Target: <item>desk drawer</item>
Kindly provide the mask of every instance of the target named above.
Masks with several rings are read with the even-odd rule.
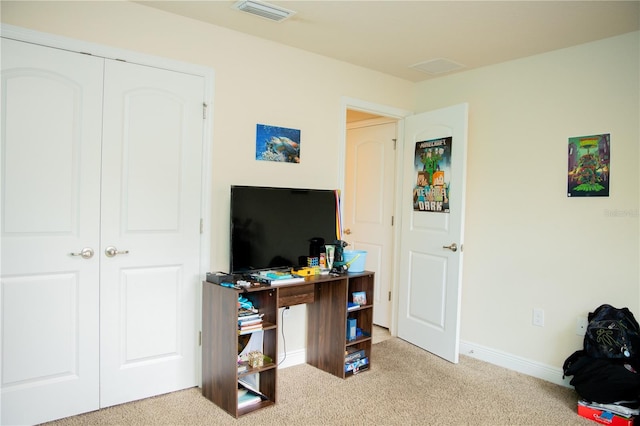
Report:
[[[278,288],[278,307],[291,306],[301,304],[313,303],[315,299],[314,297],[315,285],[311,283],[309,284],[291,286],[285,286]]]

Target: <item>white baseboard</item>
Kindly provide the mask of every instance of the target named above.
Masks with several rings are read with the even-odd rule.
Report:
[[[284,354],[280,354],[278,360],[279,363],[278,368],[282,368],[281,369],[297,365],[306,363],[306,349],[298,349],[300,350],[291,351],[286,353],[286,359]]]
[[[464,355],[502,367],[551,382],[560,385],[568,387],[573,387],[569,384],[570,378],[562,379],[563,373],[562,369],[544,364],[497,350],[485,347],[470,342],[460,341],[460,354]]]
[[[520,357],[504,352],[479,345],[470,342],[460,341],[460,354],[464,355],[505,368],[567,387],[573,387],[569,384],[570,378],[562,379],[563,373],[562,369]],[[288,352],[283,362],[284,355],[280,353],[279,360],[279,368],[285,368],[306,363],[306,349],[299,349],[299,350]]]

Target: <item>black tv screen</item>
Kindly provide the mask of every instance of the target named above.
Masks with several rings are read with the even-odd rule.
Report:
[[[230,202],[231,220],[231,244],[230,273],[243,273],[255,270],[288,267],[306,266],[306,257],[310,255],[312,240],[317,245],[318,239],[323,239],[326,245],[336,242],[336,196],[334,190],[304,189],[243,186],[231,186]]]

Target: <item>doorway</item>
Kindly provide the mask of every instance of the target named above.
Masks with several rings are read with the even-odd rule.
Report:
[[[379,117],[358,121],[353,121],[347,124],[345,184],[345,196],[343,202],[343,234],[342,239],[348,243],[350,249],[362,250],[366,252],[366,269],[375,272],[374,313],[373,322],[378,326],[389,328],[390,323],[391,287],[391,280],[393,269],[393,241],[394,225],[393,208],[395,196],[394,192],[395,172],[395,145],[397,138],[397,120]],[[348,118],[353,115],[348,113]]]
[[[345,115],[345,137],[343,151],[342,171],[343,195],[343,239],[350,243],[354,249],[367,250],[366,269],[376,273],[374,305],[374,324],[388,329],[391,335],[395,335],[396,311],[396,272],[394,266],[396,257],[397,235],[394,224],[397,217],[395,196],[399,182],[396,178],[398,166],[395,150],[395,142],[401,138],[402,132],[400,124],[403,118],[411,112],[357,100],[344,98],[343,102]],[[386,190],[377,192],[370,189],[374,186],[384,186],[386,183]],[[386,163],[386,166],[372,167],[372,161],[377,165]],[[374,205],[374,209],[366,210],[366,204]],[[386,169],[381,173],[375,169],[380,167]]]

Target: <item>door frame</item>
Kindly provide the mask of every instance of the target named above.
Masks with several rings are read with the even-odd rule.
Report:
[[[400,193],[402,181],[402,155],[404,144],[404,118],[413,114],[414,112],[344,96],[341,100],[340,123],[339,121],[340,137],[338,151],[338,180],[340,192],[344,194],[346,174],[347,124],[347,109],[355,110],[397,120],[397,133],[394,194]],[[401,203],[399,203],[398,197],[394,197],[394,219],[392,265],[392,280],[390,287],[392,295],[389,332],[393,336],[397,336],[398,285],[399,277],[398,273],[399,257],[399,243],[401,224]]]
[[[0,27],[0,36],[6,38],[24,42],[112,59],[194,75],[202,77],[204,81],[204,102],[206,106],[203,118],[204,124],[202,146],[202,185],[201,198],[202,202],[200,214],[202,222],[200,237],[200,268],[199,273],[202,281],[206,279],[206,272],[210,270],[211,252],[211,192],[213,133],[213,94],[215,74],[213,69],[202,66],[170,59],[84,41],[37,31],[7,24]],[[196,381],[200,386],[202,378],[201,371],[202,366],[201,347],[196,349]],[[197,303],[193,313],[196,317],[196,324],[201,328],[202,294],[200,290],[197,295]],[[195,333],[201,330],[194,330]]]

